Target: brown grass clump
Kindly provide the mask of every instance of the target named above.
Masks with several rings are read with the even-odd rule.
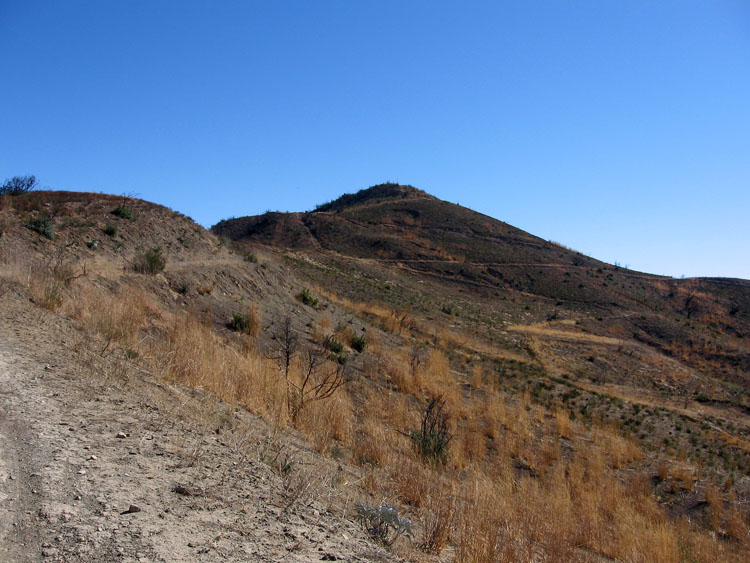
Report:
[[[351,400],[346,392],[340,392],[324,402],[314,402],[301,412],[298,422],[297,427],[311,438],[317,451],[322,454],[328,454],[336,441],[346,444],[351,443],[355,424],[353,409]]]
[[[446,485],[431,493],[427,498],[422,515],[423,526],[421,540],[418,545],[419,549],[428,553],[438,555],[443,552],[448,543],[457,513],[455,499]]]

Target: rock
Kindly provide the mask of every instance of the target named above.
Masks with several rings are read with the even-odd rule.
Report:
[[[95,455],[91,455],[90,457],[89,455],[88,461],[93,461],[97,460],[97,456]]]
[[[119,439],[123,439],[127,437],[127,434],[123,432],[117,432],[119,433],[115,436]]]
[[[132,504],[131,504],[128,509],[120,513],[123,514],[121,515],[136,513],[141,511],[141,508],[136,505]]]

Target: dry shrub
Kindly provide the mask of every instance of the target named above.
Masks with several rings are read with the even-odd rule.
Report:
[[[476,389],[481,389],[484,385],[484,371],[480,363],[475,363],[472,367],[472,373],[471,380],[472,386]]]
[[[248,322],[247,333],[254,337],[258,338],[262,324],[262,311],[259,305],[255,301],[249,307],[247,315]]]
[[[560,437],[569,438],[571,437],[571,425],[570,416],[568,410],[564,408],[558,408],[555,413],[554,416],[556,432]]]
[[[434,484],[435,477],[430,468],[417,461],[410,455],[406,455],[401,458],[398,463],[391,464],[389,468],[390,477],[393,483],[394,491],[402,503],[408,504],[416,508],[422,507],[428,497],[431,488]]]
[[[388,446],[388,441],[385,430],[376,418],[372,416],[366,416],[355,433],[353,443],[353,449],[354,459],[361,464],[365,464],[384,465],[387,460]]]
[[[454,439],[458,447],[453,447],[451,459],[453,465],[458,468],[463,468],[469,463],[478,463],[485,459],[487,452],[487,445],[483,425],[480,418],[471,418],[467,423],[462,426],[458,434]]]
[[[212,279],[211,281],[196,285],[196,291],[200,294],[198,295],[204,296],[211,295],[215,287],[215,283]]]
[[[712,529],[719,530],[724,510],[722,495],[720,490],[714,484],[710,484],[706,487],[705,494],[705,499],[709,506],[708,513],[709,522]]]
[[[725,527],[726,535],[735,540],[742,543],[746,543],[750,538],[747,524],[745,522],[741,513],[736,505],[734,505],[726,512]]]
[[[448,543],[457,512],[454,496],[448,491],[444,491],[444,486],[438,485],[437,490],[433,490],[433,493],[429,495],[422,514],[422,534],[419,548],[428,553],[438,555],[442,553]]]
[[[672,476],[676,481],[676,485],[683,490],[692,491],[696,480],[697,480],[694,469],[688,466],[680,464],[677,464],[672,467],[671,472]]]
[[[385,361],[382,366],[383,372],[387,375],[398,390],[410,394],[416,394],[421,390],[413,371],[399,358],[394,357]]]
[[[643,458],[643,454],[637,444],[632,440],[621,435],[614,428],[603,426],[594,429],[592,437],[594,441],[605,454],[610,465],[615,468],[620,468],[633,461],[639,461]]]
[[[335,440],[345,444],[351,444],[355,423],[351,400],[346,392],[340,391],[325,401],[312,402],[302,411],[296,425],[302,432],[311,437],[318,453],[326,454],[330,452]]]

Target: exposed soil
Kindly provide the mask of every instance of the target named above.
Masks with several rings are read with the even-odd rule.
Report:
[[[198,392],[158,383],[150,374],[113,354],[102,357],[67,320],[32,305],[22,295],[9,291],[0,297],[0,561],[226,561],[397,560],[394,555],[373,544],[351,517],[352,499],[344,492],[354,477],[346,468],[308,452],[294,435],[272,435],[264,422]]]

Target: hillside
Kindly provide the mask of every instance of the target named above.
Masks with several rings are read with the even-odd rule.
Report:
[[[178,212],[133,198],[72,192],[37,192],[0,198],[0,499],[0,560],[222,560],[599,561],[742,561],[747,551],[750,484],[749,334],[750,283],[743,280],[709,279],[677,280],[615,268],[409,186],[384,185],[344,196],[309,213],[275,213],[221,222],[209,232]],[[395,516],[412,534],[377,525],[376,510]]]

